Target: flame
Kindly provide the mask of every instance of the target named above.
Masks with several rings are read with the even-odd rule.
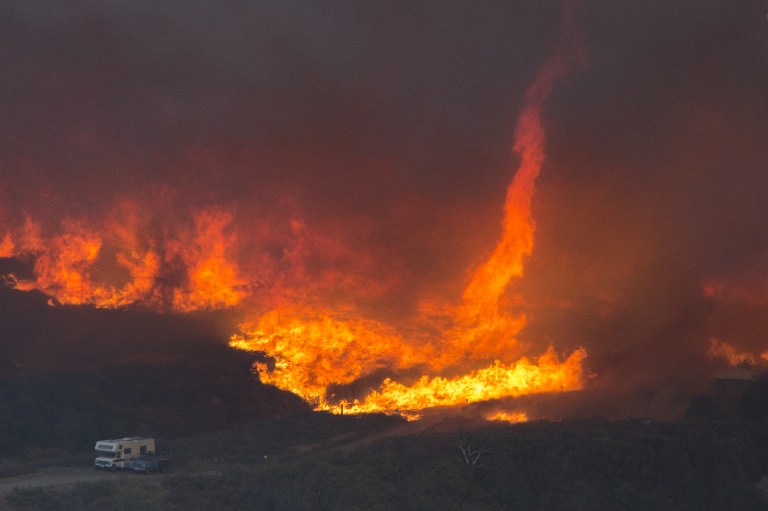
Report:
[[[226,231],[233,217],[224,211],[213,209],[199,210],[194,215],[194,228],[152,239],[146,235],[152,230],[139,217],[137,207],[127,202],[120,205],[113,216],[97,223],[81,219],[63,219],[56,233],[44,236],[40,225],[28,216],[16,237],[10,232],[6,233],[0,246],[4,257],[31,256],[35,259],[33,279],[15,279],[15,286],[21,290],[40,290],[62,304],[91,304],[98,307],[113,308],[135,304],[184,311],[233,306],[240,302],[245,295],[239,269],[232,257],[235,237]],[[166,275],[171,267],[180,267],[186,277],[173,284],[170,301],[164,295]]]
[[[62,303],[80,304],[90,300],[102,304],[105,298],[105,290],[92,282],[88,275],[87,270],[95,261],[102,247],[102,241],[99,236],[84,225],[73,222],[66,222],[64,226],[66,232],[50,244],[50,249],[38,257],[35,266],[35,271],[41,284],[39,288],[47,294],[54,296]],[[36,288],[34,283],[21,281],[18,286],[22,291]]]
[[[468,403],[525,394],[573,390],[582,388],[582,362],[587,353],[579,348],[562,362],[551,345],[545,353],[532,360],[522,355],[525,350],[516,337],[528,320],[523,312],[512,313],[505,307],[511,302],[506,295],[511,281],[523,277],[525,260],[532,253],[535,225],[531,216],[531,201],[544,157],[544,132],[541,122],[541,109],[555,82],[566,71],[563,59],[558,55],[544,66],[526,92],[526,105],[518,119],[514,152],[520,157],[520,165],[507,190],[501,239],[488,259],[476,269],[462,296],[460,306],[425,304],[424,310],[436,311],[442,329],[426,341],[407,338],[394,329],[362,317],[353,309],[340,314],[325,310],[305,309],[300,303],[290,303],[241,324],[240,333],[232,336],[230,345],[237,348],[265,352],[274,359],[274,367],[264,364],[256,365],[262,380],[300,395],[320,409],[333,409],[336,403],[350,413],[385,411],[412,412],[430,407],[463,405]],[[419,371],[422,375],[412,382],[407,375],[389,377],[362,397],[335,396],[330,388],[349,384],[380,370],[391,373]],[[435,323],[423,317],[415,320],[414,330]]]
[[[325,398],[326,387],[336,384],[349,384],[361,377],[380,369],[398,369],[415,365],[424,360],[427,353],[418,351],[412,346],[404,342],[390,327],[374,321],[358,318],[341,318],[328,311],[320,312],[298,309],[294,307],[283,307],[272,311],[259,318],[256,324],[244,323],[240,328],[248,334],[235,334],[229,344],[237,348],[255,351],[263,351],[276,356],[275,369],[269,372],[263,366],[260,375],[263,381],[291,391],[314,403],[320,408],[329,409],[330,405]]]
[[[168,255],[172,258],[178,256],[188,270],[188,285],[175,289],[172,301],[174,309],[186,312],[201,309],[231,307],[238,304],[245,296],[245,280],[240,276],[238,267],[230,257],[230,251],[236,239],[234,235],[227,233],[227,228],[233,221],[232,214],[217,210],[201,210],[194,215],[195,230],[189,242],[176,240],[168,246]]]
[[[256,325],[243,324],[240,328],[249,333],[233,335],[230,345],[236,348],[269,353],[275,357],[274,369],[261,363],[257,368],[263,381],[298,394],[319,409],[334,410],[335,405],[325,393],[330,386],[349,384],[380,369],[395,370],[419,366],[432,371],[444,369],[446,360],[453,360],[433,345],[417,347],[404,341],[397,333],[384,325],[370,320],[334,318],[330,313],[298,312],[294,309],[285,308],[271,311],[259,319]],[[555,350],[551,347],[533,362],[525,357],[511,363],[504,363],[497,359],[487,366],[453,378],[421,376],[414,384],[406,385],[389,378],[385,379],[380,388],[371,392],[362,399],[348,400],[345,409],[350,413],[420,409],[437,406],[458,405],[490,399],[540,392],[557,392],[580,388],[582,383],[581,363],[587,353],[580,348],[561,364]]]
[[[534,393],[557,392],[581,388],[582,359],[587,355],[584,350],[578,349],[564,362],[560,363],[554,349],[551,347],[533,363],[524,357],[514,363],[506,364],[496,360],[490,365],[453,378],[422,376],[415,384],[405,385],[389,379],[385,380],[380,389],[372,392],[363,400],[348,407],[351,412],[369,412],[405,409],[421,409],[439,406],[452,406],[488,400]]]
[[[6,232],[3,237],[0,243],[0,258],[7,258],[12,257],[14,253],[15,245],[11,236],[10,232]]]
[[[541,112],[544,102],[555,82],[565,71],[564,61],[557,57],[548,62],[540,71],[526,93],[526,106],[516,122],[514,152],[520,156],[520,165],[507,190],[504,212],[503,235],[489,259],[476,270],[463,295],[464,304],[462,314],[468,321],[487,320],[498,314],[499,301],[512,279],[522,277],[524,272],[524,261],[532,253],[535,225],[531,215],[531,202],[537,178],[544,160],[544,131],[541,124]]]
[[[485,419],[491,421],[496,421],[514,423],[528,422],[528,415],[524,412],[511,412],[499,411],[486,416]]]
[[[710,340],[710,346],[709,353],[711,357],[716,358],[718,357],[726,359],[730,365],[735,367],[741,365],[756,365],[768,363],[768,350],[758,354],[741,351],[731,344],[713,337]]]
[[[567,70],[564,54],[558,53],[541,68],[525,94],[525,105],[517,120],[513,150],[520,163],[505,194],[501,237],[488,257],[472,273],[462,294],[454,299],[423,301],[415,315],[391,324],[366,316],[355,303],[386,294],[387,285],[362,278],[353,268],[371,268],[373,262],[334,240],[315,235],[305,221],[292,217],[279,242],[270,239],[244,271],[238,258],[255,248],[244,244],[235,225],[235,211],[213,207],[196,209],[181,223],[160,224],[132,201],[123,201],[104,219],[65,218],[55,226],[43,226],[28,216],[20,228],[6,230],[0,242],[0,257],[28,257],[34,261],[34,278],[12,278],[7,281],[21,290],[39,290],[60,304],[89,304],[99,307],[122,307],[134,304],[179,312],[238,307],[252,310],[229,341],[232,347],[266,353],[266,361],[256,366],[263,381],[298,394],[320,409],[344,409],[350,413],[395,411],[414,419],[424,408],[456,405],[525,394],[574,390],[583,387],[582,364],[587,352],[579,348],[562,359],[552,346],[536,356],[517,337],[527,323],[525,300],[510,285],[524,276],[525,263],[533,252],[535,227],[530,208],[544,157],[545,134],[540,113],[555,83]],[[258,244],[260,236],[269,237],[270,226],[253,226],[249,232]]]

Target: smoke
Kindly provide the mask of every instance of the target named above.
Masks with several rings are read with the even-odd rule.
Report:
[[[93,282],[121,288],[146,254],[157,254],[159,277],[145,290],[145,303],[169,308],[187,296],[175,294],[206,268],[196,264],[220,249],[230,265],[231,289],[248,297],[237,304],[262,311],[297,298],[361,312],[371,319],[401,326],[435,297],[460,297],[471,273],[494,249],[505,191],[517,162],[510,146],[528,83],[556,41],[560,11],[555,4],[435,2],[366,6],[353,2],[226,2],[214,8],[203,3],[81,2],[40,7],[21,1],[0,6],[0,119],[0,255],[18,279],[29,279],[39,251],[19,251],[30,218],[45,241],[61,235],[70,221],[99,233],[117,223],[138,237],[107,237],[99,259],[87,267]],[[754,354],[765,351],[768,232],[764,210],[768,157],[768,43],[764,2],[645,2],[583,3],[575,14],[589,58],[579,73],[571,74],[554,90],[544,109],[547,151],[532,204],[536,238],[518,291],[530,311],[520,339],[538,354],[552,343],[562,355],[584,345],[593,386],[635,396],[664,391],[684,396],[701,388],[722,360],[709,356],[713,336]],[[232,221],[221,227],[226,244],[206,246],[199,216],[212,211]],[[131,267],[108,261],[127,246],[138,251]],[[16,252],[4,241],[10,232]],[[222,298],[200,306],[227,304]]]
[[[638,403],[651,401],[648,396],[677,393],[678,409],[690,392],[704,390],[714,370],[726,360],[710,358],[709,349],[711,337],[724,338],[758,355],[768,346],[757,320],[745,323],[744,318],[765,315],[765,305],[754,299],[765,287],[766,222],[759,197],[768,183],[764,170],[768,157],[762,134],[768,126],[768,103],[763,92],[768,81],[765,40],[767,27],[758,2],[733,11],[724,3],[706,2],[688,5],[679,3],[669,10],[657,4],[636,5],[625,12],[599,12],[588,3],[583,16],[590,24],[586,43],[590,50],[590,67],[561,90],[549,113],[557,122],[550,132],[549,150],[539,185],[537,241],[525,283],[528,295],[537,297],[539,312],[534,314],[526,334],[538,339],[570,338],[588,348],[594,387],[608,389],[625,408],[630,392]],[[645,404],[638,408],[657,411],[658,406]]]

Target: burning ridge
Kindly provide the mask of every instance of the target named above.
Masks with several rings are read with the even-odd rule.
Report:
[[[142,307],[180,312],[234,308],[246,316],[229,342],[232,347],[266,353],[271,362],[256,365],[261,380],[299,395],[319,409],[344,410],[351,413],[407,411],[440,406],[453,406],[506,397],[577,390],[583,387],[582,363],[587,351],[579,349],[562,359],[552,346],[534,357],[517,336],[527,324],[525,300],[509,287],[524,276],[525,262],[533,251],[535,226],[530,209],[536,181],[545,158],[545,131],[541,123],[544,104],[558,79],[568,71],[569,53],[562,46],[544,64],[525,93],[525,104],[517,120],[513,150],[520,163],[507,189],[500,240],[485,262],[474,270],[458,304],[450,300],[424,300],[406,330],[366,316],[354,305],[354,295],[339,307],[333,300],[323,300],[323,282],[333,280],[342,288],[350,279],[334,272],[308,285],[312,277],[293,268],[293,257],[306,249],[304,243],[325,243],[311,237],[302,221],[290,219],[289,241],[278,261],[242,263],[245,242],[237,237],[236,211],[220,207],[201,207],[189,213],[186,222],[161,226],[132,201],[125,200],[103,219],[63,219],[57,232],[49,232],[30,215],[21,226],[0,233],[0,257],[32,261],[32,274],[7,276],[7,283],[20,291],[38,290],[51,298],[50,304],[88,304],[102,308]],[[511,412],[507,416],[521,421],[522,412]],[[344,250],[335,248],[335,257],[345,258]]]
[[[582,361],[586,356],[585,350],[578,349],[561,362],[553,347],[534,359],[522,356],[526,349],[515,337],[527,325],[524,310],[508,311],[508,288],[514,280],[523,277],[525,260],[532,253],[535,227],[531,214],[531,201],[544,158],[545,133],[540,119],[544,104],[555,83],[567,70],[566,52],[558,51],[541,68],[525,94],[526,103],[516,123],[514,151],[521,161],[506,194],[502,236],[489,258],[476,269],[462,296],[461,305],[427,304],[423,309],[439,311],[442,333],[421,343],[407,340],[393,329],[374,321],[341,315],[328,310],[302,310],[293,303],[241,324],[241,333],[232,336],[231,345],[243,349],[262,351],[275,358],[274,366],[259,365],[260,376],[264,381],[297,393],[322,409],[346,408],[349,412],[400,411],[454,405],[526,394],[575,390],[582,388]],[[414,380],[412,375],[406,376],[407,383],[388,376],[377,387],[359,396],[328,394],[331,385],[349,385],[369,374],[382,370],[406,372],[417,367],[421,374]],[[519,421],[521,414],[511,414]]]

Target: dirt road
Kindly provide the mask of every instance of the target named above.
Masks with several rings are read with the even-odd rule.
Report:
[[[146,482],[159,482],[164,474],[153,474],[146,476],[123,472],[116,473],[96,470],[92,468],[47,468],[28,474],[0,479],[0,494],[5,494],[15,488],[31,488],[72,485],[81,482],[89,482],[105,480],[126,480]]]

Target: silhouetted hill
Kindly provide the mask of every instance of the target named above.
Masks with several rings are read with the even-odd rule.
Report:
[[[93,368],[116,363],[165,360],[187,356],[188,352],[198,350],[201,344],[225,344],[232,327],[232,320],[226,312],[187,314],[159,313],[141,308],[113,310],[96,308],[91,306],[50,306],[47,297],[37,292],[20,292],[0,285],[0,372],[35,373]]]
[[[184,358],[161,362],[133,363],[105,366],[90,370],[5,376],[0,382],[0,456],[24,454],[30,447],[55,448],[72,452],[90,448],[96,439],[138,434],[166,438],[194,435],[202,432],[227,428],[259,418],[280,416],[308,410],[307,405],[294,395],[260,383],[251,372],[253,355],[217,345],[199,345]]]
[[[233,321],[224,313],[181,314],[161,313],[138,308],[117,310],[101,309],[90,306],[56,306],[39,292],[22,292],[0,285],[0,456],[23,454],[32,447],[73,451],[90,448],[96,439],[137,434],[170,438],[230,427],[259,417],[271,417],[307,410],[306,404],[296,396],[260,383],[250,368],[258,355],[231,349],[225,344]],[[2,260],[7,267],[14,260]],[[19,270],[13,266],[3,270]]]

